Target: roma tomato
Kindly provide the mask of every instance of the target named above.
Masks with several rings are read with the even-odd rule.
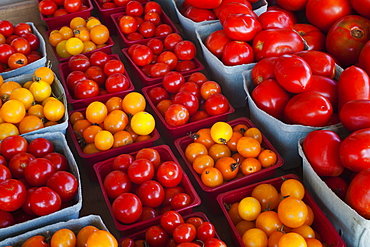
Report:
[[[353,132],[357,130],[370,127],[370,100],[352,100],[354,101],[349,101],[343,105],[340,112],[339,113],[339,117],[341,122],[345,128],[351,132]]]
[[[360,67],[365,70],[369,75],[370,73],[370,54],[370,42],[366,42],[366,43],[363,47],[360,53],[359,58],[359,67]]]
[[[370,79],[368,75],[364,70],[356,66],[352,66],[345,69],[341,74],[338,81],[338,95],[341,95],[338,99],[338,111],[340,111],[343,105],[347,102],[352,100],[363,99],[370,99]],[[349,80],[352,83],[348,83]]]
[[[335,65],[335,61],[332,56],[324,52],[312,50],[305,50],[296,53],[294,54],[303,58],[309,65],[312,71],[313,76],[314,75],[318,75],[325,76],[332,79],[334,78],[336,70]]]
[[[304,92],[308,90],[312,82],[312,71],[308,63],[302,58],[296,55],[286,54],[281,56],[275,61],[274,68],[274,73],[277,81],[283,88],[289,92],[294,93],[299,93]]]
[[[351,5],[356,12],[361,15],[365,17],[370,18],[370,1],[366,0],[350,0]]]
[[[291,98],[287,104],[284,110],[284,118],[287,123],[296,124],[302,124],[302,125],[318,127],[326,126],[331,118],[333,113],[333,109],[331,104],[329,100],[325,97],[318,93],[314,92],[304,92],[296,95]]]
[[[324,177],[323,180],[332,191],[336,194],[343,200],[345,200],[345,198],[348,188],[348,184],[346,180],[341,177]]]
[[[261,60],[255,64],[251,71],[251,76],[253,84],[256,86],[263,81],[269,79],[275,79],[274,68],[274,64],[277,58],[278,57],[269,57]]]
[[[205,43],[206,46],[211,53],[220,59],[221,59],[222,55],[222,51],[225,45],[231,41],[232,40],[228,37],[223,29],[219,30],[217,30],[213,32],[206,38]]]
[[[199,22],[212,20],[216,20],[217,18],[212,10],[208,9],[203,9],[192,6],[189,6],[184,13],[184,17],[185,16],[195,22]]]
[[[276,0],[276,3],[281,7],[289,11],[297,11],[304,10],[307,4],[308,0],[294,0],[296,1],[288,0]]]
[[[257,106],[262,110],[274,117],[280,120],[283,120],[283,115],[285,107],[288,102],[290,97],[287,91],[282,87],[280,85],[276,80],[272,79],[267,79],[258,84],[252,92],[251,96]]]
[[[370,168],[370,162],[368,158],[368,154],[370,151],[370,128],[365,128],[356,131],[347,136],[342,142],[340,146],[340,150],[339,152],[341,163],[347,168],[352,171],[359,172],[366,169]]]
[[[276,10],[272,9],[273,10],[268,10],[260,15],[258,18],[263,30],[273,28],[271,29],[282,28],[288,28],[292,29],[293,28],[294,20],[285,12],[280,10]]]
[[[263,30],[257,34],[253,40],[252,45],[256,62],[266,57],[277,57],[284,54],[292,54],[304,50],[304,44],[303,40],[299,34],[291,29],[266,29],[268,30]]]
[[[321,30],[326,33],[335,22],[342,17],[354,13],[349,0],[308,0],[306,7],[305,13],[307,18],[310,23],[317,27]]]
[[[221,4],[222,0],[187,0],[187,3],[198,8],[211,9],[218,7]]]
[[[223,29],[226,34],[230,39],[234,40],[247,41],[247,42],[253,40],[256,34],[262,30],[262,26],[260,22],[255,18],[249,15],[245,14],[234,14],[236,15],[231,15],[224,20],[223,25]]]
[[[344,168],[340,161],[339,155],[339,151],[341,143],[341,139],[335,132],[328,130],[316,130],[309,133],[304,139],[302,144],[303,150],[307,159],[314,170],[319,176],[339,176],[343,172]]]
[[[307,50],[314,50],[321,51],[325,50],[325,43],[326,39],[325,35],[321,30],[314,26],[310,24],[304,23],[296,23],[293,25],[293,29],[298,32],[300,36],[304,39],[308,47]]]
[[[364,17],[357,15],[348,15],[350,16],[345,16],[336,21],[330,29],[326,37],[326,49],[328,53],[335,57],[341,66],[346,68],[347,67],[356,64],[359,60],[360,53],[362,49],[366,43],[370,38],[370,20]]]
[[[221,56],[222,63],[228,66],[238,65],[252,63],[254,60],[254,54],[252,48],[247,42],[243,41],[237,41],[233,40],[226,44],[223,49],[222,54],[222,58]]]
[[[333,107],[333,111],[337,113],[338,97],[338,89],[337,82],[327,77],[323,76],[316,75],[312,75],[312,82],[310,87],[307,91],[316,92],[327,98],[331,103]]]
[[[369,195],[370,185],[369,181],[370,177],[370,169],[366,169],[361,172],[355,176],[349,185],[346,195],[345,200],[345,202],[349,205],[355,210],[362,216],[367,219],[370,219],[370,210],[369,212],[370,204],[370,197]]]

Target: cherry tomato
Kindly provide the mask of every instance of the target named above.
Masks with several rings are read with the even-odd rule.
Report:
[[[125,71],[125,67],[123,63],[119,60],[114,59],[107,61],[104,66],[104,72],[106,76],[108,76],[112,75],[116,73],[121,73],[122,75]]]
[[[178,59],[181,60],[191,60],[195,58],[196,52],[196,47],[193,42],[186,40],[181,40],[183,41],[179,41],[174,47],[174,52]]]
[[[165,246],[167,243],[169,239],[169,235],[165,232],[163,228],[159,226],[152,226],[148,228],[145,233],[145,239],[146,241],[150,246],[157,247]]]
[[[8,37],[14,33],[14,27],[12,23],[10,21],[6,20],[1,20],[0,23],[0,33],[4,35],[6,37]]]
[[[145,45],[139,45],[135,47],[132,52],[132,56],[131,57],[134,63],[139,66],[144,66],[150,64],[153,60],[153,53],[151,49]]]
[[[57,171],[67,171],[68,169],[68,161],[66,157],[62,154],[57,152],[52,152],[43,156],[43,158],[45,158],[49,160],[55,167]]]
[[[178,186],[182,180],[183,175],[181,167],[173,161],[166,161],[162,163],[161,163],[158,168],[156,174],[156,178],[160,184],[167,188]]]
[[[49,178],[46,185],[53,190],[58,193],[61,198],[62,202],[66,202],[70,201],[77,195],[78,191],[78,182],[75,176],[69,172],[65,171],[58,171],[49,177]]]
[[[28,148],[28,144],[27,140],[23,137],[22,136],[14,135],[15,136],[10,136],[3,139],[0,146],[1,150],[1,154],[5,159],[9,161],[11,158],[17,154],[27,152]]]
[[[76,85],[73,93],[76,99],[82,99],[94,97],[98,96],[100,91],[98,84],[95,81],[87,79],[81,79]]]
[[[196,229],[194,225],[187,223],[183,223],[177,226],[176,226],[173,232],[173,237],[176,243],[181,244],[179,243],[189,242],[193,241],[195,239],[196,235]]]
[[[129,224],[133,223],[138,220],[142,212],[142,204],[139,198],[139,197],[132,193],[123,193],[120,195],[113,201],[112,206],[112,211],[115,218],[121,222],[125,224]]]
[[[163,203],[165,197],[164,190],[163,186],[158,182],[154,180],[148,180],[140,184],[140,185],[137,191],[137,195],[140,199],[143,205],[143,206],[155,208],[159,206]]]
[[[85,72],[91,65],[90,60],[86,55],[82,54],[78,54],[73,56],[72,56],[68,62],[68,68],[72,71],[80,71]]]
[[[26,200],[27,192],[26,188],[23,183],[18,180],[14,179],[7,179],[7,180],[0,182],[0,210],[9,211],[14,211],[20,208]]]
[[[168,108],[165,113],[165,122],[171,126],[179,126],[183,125],[187,123],[189,119],[189,112],[186,107],[180,104],[171,104]]]
[[[81,10],[82,5],[82,1],[80,0],[65,0],[64,3],[64,8],[67,12],[72,13],[76,12],[80,10]]]
[[[53,143],[49,140],[45,138],[40,137],[31,141],[28,146],[28,152],[35,156],[37,158],[42,157],[52,152],[54,152],[54,147]]]
[[[154,167],[151,161],[148,160],[143,158],[139,158],[132,162],[132,163],[128,168],[128,175],[131,181],[136,184],[141,184],[146,181],[151,180],[154,176]]]
[[[32,210],[36,215],[41,216],[50,214],[57,211],[61,208],[61,204],[62,202],[60,197],[56,192],[49,188],[45,186],[37,188],[34,193],[31,194],[30,201],[31,206]]]
[[[210,115],[216,115],[226,113],[229,109],[229,103],[227,98],[222,94],[212,94],[205,102],[205,108],[206,112]]]

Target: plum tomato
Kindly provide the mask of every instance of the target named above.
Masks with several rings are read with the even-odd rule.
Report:
[[[212,9],[218,7],[222,2],[222,0],[203,0],[199,1],[195,0],[187,0],[187,1],[189,4],[198,8],[208,9]]]
[[[211,53],[220,59],[221,59],[224,46],[232,40],[228,37],[223,29],[220,30],[217,30],[208,35],[205,41],[205,45]]]
[[[339,117],[341,122],[346,129],[351,132],[353,132],[357,130],[370,127],[370,117],[369,113],[370,107],[370,100],[354,100],[352,101],[348,101],[348,102],[344,104],[339,113]]]
[[[254,55],[252,47],[246,42],[244,41],[235,41],[235,40],[228,42],[224,47],[222,51],[222,53],[221,60],[225,66],[232,66],[237,65],[246,64],[254,62]]]
[[[282,28],[293,28],[294,22],[290,15],[289,15],[284,11],[272,9],[270,9],[258,16],[258,21],[259,21],[263,30],[273,28],[271,29]]]
[[[247,42],[252,41],[256,34],[262,30],[262,26],[260,22],[255,18],[249,15],[245,14],[234,14],[236,15],[231,15],[224,20],[223,25],[223,29],[225,33],[230,39],[234,40],[245,41]]]
[[[306,23],[295,23],[293,26],[293,30],[294,30],[299,33],[299,34],[305,41],[307,46],[307,50],[310,50],[323,51],[327,48],[325,48],[325,44],[326,38],[324,33],[318,28],[310,24]]]

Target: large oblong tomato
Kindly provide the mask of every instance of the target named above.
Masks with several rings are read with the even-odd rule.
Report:
[[[321,30],[314,26],[310,24],[304,23],[296,23],[293,25],[293,29],[298,32],[301,36],[306,42],[307,47],[308,46],[307,50],[312,50],[321,51],[325,50],[325,42],[326,38],[324,33]]]
[[[361,15],[365,17],[370,18],[370,1],[368,0],[350,0],[351,4],[351,5],[356,12]]]
[[[316,130],[309,133],[305,138],[302,144],[303,150],[307,159],[314,170],[319,176],[339,176],[343,172],[344,168],[340,161],[339,155],[339,151],[341,140],[337,133],[329,130]]]
[[[342,109],[339,113],[339,117],[341,122],[346,129],[352,132],[361,129],[370,127],[370,100],[352,100],[354,101],[349,101],[343,105]]]
[[[235,14],[228,17],[227,17],[223,23],[223,29],[226,34],[230,39],[244,41],[252,41],[256,34],[262,30],[262,26],[260,22],[255,18],[249,15],[245,14]]]
[[[344,166],[350,170],[357,172],[370,168],[370,128],[365,128],[356,131],[347,136],[342,142],[340,146],[340,150],[339,153],[341,162]]]
[[[211,9],[218,7],[221,4],[222,0],[187,0],[186,2],[191,5],[198,8]]]

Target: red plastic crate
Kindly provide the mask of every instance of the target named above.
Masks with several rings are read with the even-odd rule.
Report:
[[[95,52],[98,51],[102,51],[108,54],[112,54],[112,47],[114,44],[114,42],[112,38],[110,36],[107,42],[106,41],[106,46],[102,47],[86,53],[81,53],[85,55],[90,55]],[[68,62],[71,57],[63,58],[58,55],[56,51],[56,47],[51,46],[55,56],[59,63]],[[50,35],[50,33],[52,30],[50,30],[46,32],[47,39]],[[54,28],[53,30],[58,30],[63,26],[59,26],[59,28]]]
[[[83,0],[82,3],[88,7],[84,10],[79,11],[65,15],[56,17],[46,17],[40,13],[39,13],[42,20],[45,21],[47,26],[49,30],[66,25],[70,26],[69,25],[70,21],[74,18],[77,17],[81,17],[85,19],[89,19],[87,18],[91,16],[92,9],[93,11],[93,6],[91,0]],[[38,3],[42,1],[38,0]]]
[[[229,110],[225,113],[208,117],[208,118],[192,122],[186,124],[181,126],[176,126],[174,127],[169,125],[165,120],[151,100],[148,94],[152,88],[157,86],[161,86],[161,83],[149,86],[142,88],[142,91],[149,104],[154,112],[154,117],[156,118],[157,122],[161,123],[162,129],[168,134],[167,137],[174,140],[198,129],[211,126],[214,123],[218,121],[227,121],[228,115],[234,112],[235,110],[231,104],[229,104]]]
[[[149,38],[146,38],[139,40],[132,41],[127,39],[125,35],[121,32],[119,25],[119,21],[122,16],[126,15],[125,11],[117,13],[111,15],[111,19],[114,25],[114,27],[118,34],[119,39],[119,43],[122,49],[124,47],[129,47],[134,44],[146,44],[149,40],[153,38],[163,39],[166,37],[164,36],[157,36]],[[172,30],[173,33],[177,33],[180,34],[179,30],[177,28],[171,20],[164,11],[162,8],[162,12],[160,16],[161,18],[161,24],[166,24],[170,26]],[[146,3],[142,3],[143,6]]]
[[[119,238],[119,242],[122,242],[124,239],[129,238],[133,239],[134,240],[138,240],[145,239],[145,233],[150,226],[160,225],[160,218],[159,218],[155,221],[151,223],[153,224],[148,225],[145,230],[140,231],[136,233],[134,233],[120,239]],[[192,212],[192,213],[184,215],[182,215],[185,221],[190,218],[193,217],[200,217],[205,222],[210,222],[210,221],[206,215],[202,212]],[[217,232],[217,230],[216,228],[215,238],[220,239],[220,238]]]
[[[156,84],[161,83],[163,79],[163,77],[152,78],[145,75],[140,67],[134,63],[132,59],[127,52],[128,48],[124,48],[123,50],[122,48],[122,53],[126,56],[136,76],[138,76],[140,80],[140,83],[144,86],[148,86]],[[205,68],[196,57],[191,61],[194,61],[196,65],[196,69],[183,72],[179,72],[183,75],[186,76],[192,74],[192,73],[204,70]]]
[[[108,100],[110,98],[115,96],[119,97],[123,97],[135,89],[133,84],[127,72],[128,71],[125,71],[125,75],[128,79],[130,84],[128,88],[126,90],[119,92],[107,94],[85,99],[77,99],[73,97],[73,95],[68,89],[67,85],[66,80],[68,76],[71,72],[69,68],[68,67],[68,60],[67,62],[61,63],[58,64],[58,70],[61,78],[61,82],[64,88],[67,100],[67,101],[73,108],[74,109],[78,109],[86,107],[92,102],[95,101],[99,101],[104,102]],[[112,59],[121,60],[117,54],[110,54],[108,59],[114,60]],[[90,57],[91,53],[86,56]]]
[[[71,123],[69,121],[67,130],[69,134],[73,144],[72,146],[75,148],[79,156],[82,158],[88,169],[92,168],[93,164],[105,160],[123,153],[133,152],[143,148],[153,146],[154,142],[159,139],[159,133],[156,128],[153,131],[150,135],[151,137],[150,139],[139,142],[134,143],[100,152],[91,154],[87,154],[83,152],[74,133]],[[75,112],[79,111],[85,115],[86,108],[75,110],[69,112],[69,116]]]
[[[112,165],[113,161],[117,155],[112,155],[109,157],[114,157],[104,161],[96,163],[93,167],[95,171],[98,181],[102,190],[103,195],[113,219],[115,225],[117,229],[125,234],[131,234],[137,232],[146,228],[151,225],[155,222],[159,222],[160,215],[154,218],[143,221],[130,224],[123,224],[114,218],[111,206],[112,201],[108,197],[104,190],[103,182],[105,177],[108,173],[112,171]],[[186,207],[176,210],[178,213],[184,214],[191,213],[194,207],[200,205],[201,200],[194,188],[185,172],[183,170],[183,177],[181,182],[179,186],[183,187],[186,193],[189,194],[192,199],[192,203]],[[165,145],[153,146],[152,148],[159,152],[161,158],[161,162],[168,161],[173,161],[179,164],[178,160],[176,158],[172,152],[169,146]],[[131,153],[128,153],[134,157],[139,150]]]
[[[216,203],[216,199],[219,194],[256,182],[266,179],[275,175],[275,170],[283,165],[284,161],[280,154],[278,152],[272,145],[263,134],[263,137],[261,147],[269,149],[273,151],[277,154],[277,160],[276,164],[270,167],[264,168],[257,172],[243,177],[226,182],[219,186],[215,187],[209,187],[203,184],[201,180],[200,175],[192,168],[192,164],[188,161],[185,155],[185,150],[188,145],[194,141],[189,135],[182,137],[175,140],[174,144],[180,154],[186,165],[191,172],[197,183],[200,187],[204,193],[206,197],[205,201],[209,203],[210,209],[215,213],[221,213],[220,209]],[[233,127],[239,124],[244,124],[250,127],[256,127],[248,118],[242,117],[227,122]],[[200,128],[196,129],[199,130]]]
[[[245,197],[250,196],[253,190],[257,185],[266,183],[272,185],[279,190],[281,185],[285,179],[291,179],[291,178],[299,180],[297,176],[292,174],[288,174],[281,177],[272,178],[272,179],[263,181],[231,191],[221,194],[217,197],[217,201],[221,208],[223,213],[227,220],[230,228],[233,234],[233,240],[236,246],[244,246],[242,239],[238,233],[226,209],[225,204],[231,204],[237,202],[241,200]],[[311,207],[314,214],[314,221],[311,227],[320,234],[322,243],[326,243],[327,246],[336,247],[345,247],[346,245],[344,241],[340,236],[331,223],[327,218],[323,212],[316,203],[310,194],[306,190],[303,200],[307,205]]]

